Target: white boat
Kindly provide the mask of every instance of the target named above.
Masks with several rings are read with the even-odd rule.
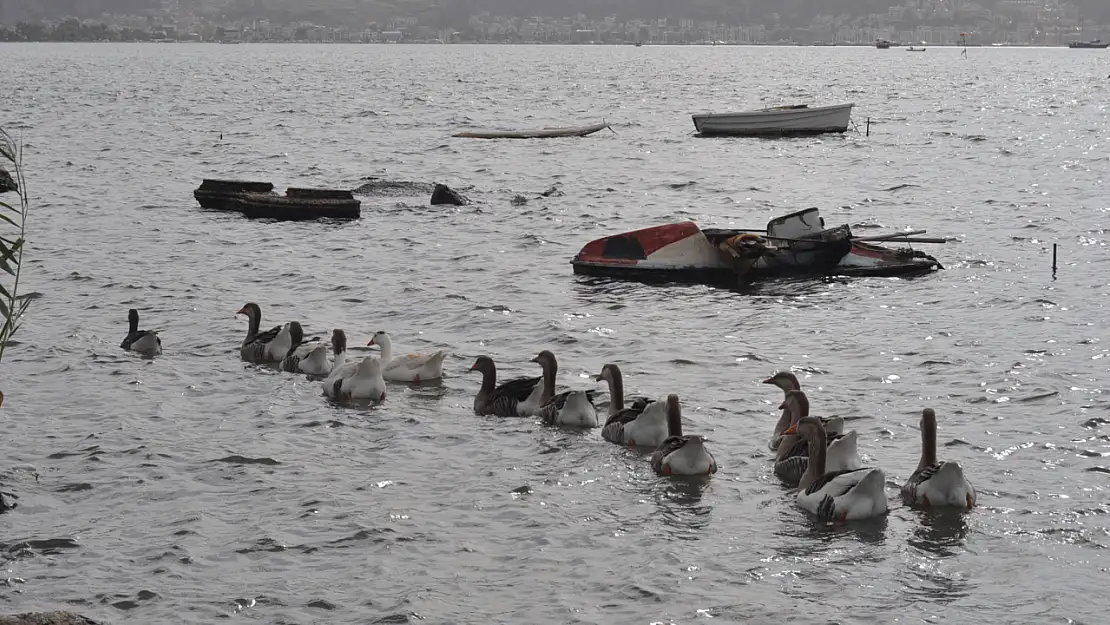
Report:
[[[701,135],[741,136],[817,134],[846,131],[854,103],[847,103],[821,107],[810,107],[806,105],[778,106],[754,111],[731,113],[707,113],[693,114],[692,119],[697,130]]]

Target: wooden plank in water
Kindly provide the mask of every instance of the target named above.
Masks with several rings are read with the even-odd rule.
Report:
[[[510,139],[575,137],[586,136],[611,127],[606,122],[592,125],[579,127],[553,128],[534,130],[512,131],[467,131],[454,134],[453,137],[464,138],[497,139],[501,138]]]

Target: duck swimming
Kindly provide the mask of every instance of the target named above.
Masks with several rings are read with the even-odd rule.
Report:
[[[246,361],[256,363],[278,363],[286,356],[293,345],[288,326],[276,326],[264,332],[259,332],[262,316],[260,308],[256,303],[247,303],[237,314],[247,315],[249,322],[248,332],[241,346],[241,358]]]

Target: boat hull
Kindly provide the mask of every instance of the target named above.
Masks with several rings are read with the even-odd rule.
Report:
[[[831,276],[911,276],[929,273],[942,268],[937,260],[921,252],[893,249],[852,239],[848,225],[830,229],[814,228],[815,233],[798,235],[736,230],[702,230],[692,222],[680,222],[604,237],[588,243],[571,261],[575,274],[651,283],[679,283],[734,287],[764,279]],[[774,253],[746,258],[728,253],[731,243],[738,238],[778,244]],[[787,217],[795,218],[812,216],[814,225],[822,222],[815,208]]]
[[[691,115],[696,129],[703,136],[764,136],[805,135],[846,132],[854,103],[840,105],[810,108],[785,108],[733,113],[701,114]]]
[[[611,127],[607,122],[580,127],[550,128],[535,130],[513,131],[467,131],[457,133],[451,136],[458,138],[499,139],[522,139],[547,138],[583,137]]]

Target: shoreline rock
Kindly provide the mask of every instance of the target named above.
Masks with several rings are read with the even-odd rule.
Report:
[[[102,625],[102,624],[75,613],[65,612],[45,612],[43,613],[28,613],[6,616],[0,616],[0,625]]]

